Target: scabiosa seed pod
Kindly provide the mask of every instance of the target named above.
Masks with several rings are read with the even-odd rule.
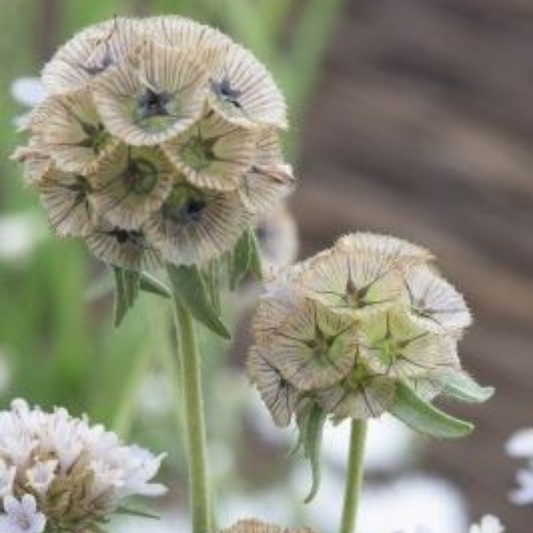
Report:
[[[236,248],[240,238],[292,191],[295,177],[284,159],[278,135],[288,124],[284,98],[266,68],[249,52],[215,29],[178,16],[161,16],[143,19],[118,17],[89,27],[68,41],[43,69],[42,79],[48,95],[33,111],[25,129],[31,136],[27,147],[17,149],[12,156],[23,164],[26,184],[37,189],[50,220],[51,228],[60,236],[84,238],[94,255],[118,268],[139,269],[167,264],[204,266]]]
[[[121,505],[124,498],[132,495],[155,496],[163,494],[166,490],[164,486],[150,482],[158,471],[163,455],[157,457],[140,447],[123,445],[114,433],[108,432],[100,425],[91,426],[87,418],[73,418],[62,408],[49,413],[37,408],[31,408],[24,400],[15,400],[11,406],[11,411],[0,412],[0,494],[1,500],[0,529],[13,533],[41,533],[45,531],[59,531],[86,532],[97,531]]]
[[[332,248],[281,272],[268,283],[254,321],[256,343],[249,358],[249,373],[278,421],[285,425],[296,412],[297,396],[308,399],[312,395],[321,407],[337,418],[366,418],[379,416],[393,405],[395,385],[400,382],[425,393],[431,399],[445,388],[444,382],[438,387],[443,375],[462,374],[457,348],[459,333],[471,323],[471,316],[462,296],[431,267],[432,254],[422,248],[396,238],[360,233],[345,236],[339,239]],[[276,401],[275,385],[287,411],[282,414]]]
[[[250,379],[257,387],[276,424],[287,427],[295,418],[300,432],[300,444],[315,465],[322,427],[327,418],[336,423],[344,419],[365,420],[389,412],[417,430],[436,436],[460,436],[471,431],[472,426],[441,412],[429,402],[441,394],[472,402],[484,401],[493,393],[492,389],[479,386],[462,368],[457,352],[457,345],[463,331],[471,322],[471,316],[462,296],[436,272],[431,252],[400,239],[366,233],[356,233],[340,238],[333,247],[301,263],[282,269],[268,281],[253,323],[256,341],[249,354],[247,366]]]

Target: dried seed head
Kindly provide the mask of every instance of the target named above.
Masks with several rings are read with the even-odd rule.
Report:
[[[369,234],[354,234],[339,239],[332,249],[326,250],[303,262],[280,271],[269,280],[253,322],[256,343],[250,352],[249,373],[278,424],[287,424],[304,399],[336,419],[377,417],[392,407],[400,384],[408,386],[427,401],[446,391],[446,381],[454,377],[466,384],[457,353],[457,344],[460,333],[469,322],[469,314],[461,296],[430,267],[431,253],[399,239]],[[466,394],[483,395],[479,389]],[[452,309],[457,315],[448,316]]]
[[[138,229],[156,210],[160,209],[172,189],[174,170],[161,150],[157,148],[145,147],[129,147],[125,145],[122,145],[101,162],[100,169],[89,178],[94,189],[94,202],[99,212],[103,214],[104,218],[113,224],[125,229]]]
[[[199,119],[203,111],[207,88],[207,73],[203,68],[182,52],[173,48],[147,43],[142,49],[135,65],[132,61],[123,63],[101,75],[93,82],[94,100],[103,121],[110,133],[129,145],[155,145],[167,141],[193,124]]]
[[[54,94],[61,94],[86,88],[91,81],[114,66],[119,65],[138,47],[141,40],[140,28],[137,20],[120,17],[88,27],[70,40],[59,50],[45,67],[42,74],[42,80],[47,90]]]
[[[358,344],[356,325],[352,320],[332,312],[326,307],[317,302],[306,300],[273,332],[273,337],[268,350],[268,358],[280,371],[282,375],[300,390],[313,390],[327,387],[337,382],[349,372],[355,360]]]
[[[285,427],[289,425],[294,414],[299,395],[298,390],[288,381],[284,379],[281,373],[269,360],[267,355],[262,353],[262,348],[257,348],[251,351],[250,356],[247,362],[247,368],[250,379],[257,386],[262,398],[269,410],[275,423],[280,427]]]
[[[112,139],[101,122],[93,102],[92,95],[88,88],[69,94],[50,97],[34,110],[31,119],[31,130],[40,140],[43,150],[52,157],[57,167],[67,172],[74,172],[86,175],[96,171],[102,158],[111,152],[117,145],[117,141]]]
[[[411,320],[405,309],[395,308],[368,318],[361,322],[361,350],[368,360],[372,360],[374,367],[387,375],[399,378],[411,378],[431,375],[432,372],[459,369],[460,365],[457,354],[455,338],[435,334],[421,327]]]
[[[247,127],[253,127],[273,126],[279,128],[287,128],[287,114],[285,101],[268,70],[247,50],[232,43],[225,48],[224,53],[220,54],[216,65],[212,68],[210,78],[210,103],[216,109],[229,121]]]
[[[162,265],[162,259],[159,250],[153,246],[146,236],[143,229],[129,230],[113,225],[101,219],[92,229],[86,238],[86,242],[89,249],[97,258],[106,263],[134,271],[146,270],[151,271],[157,270]]]
[[[295,179],[291,166],[284,162],[277,132],[272,128],[267,128],[258,135],[253,162],[243,177],[241,186],[239,190],[241,200],[246,209],[253,213],[267,213],[279,205],[280,201],[293,191],[295,184]]]
[[[232,42],[230,38],[216,29],[180,16],[156,16],[145,19],[143,25],[144,34],[149,40],[153,40],[159,44],[177,49],[183,53],[194,57],[196,62],[208,69],[212,68],[224,49]]]
[[[249,222],[249,216],[242,210],[236,193],[207,190],[195,187],[184,180],[177,180],[174,185],[170,194],[161,207],[149,220],[146,227],[147,234],[152,242],[156,243],[166,260],[176,264],[186,264],[203,263],[231,249],[235,244]]]
[[[472,317],[462,295],[449,283],[427,266],[423,265],[410,270],[405,276],[406,293],[413,320],[419,323],[428,330],[439,333],[464,329],[472,324]]]
[[[237,189],[246,170],[251,166],[255,153],[255,133],[249,130],[227,122],[214,112],[211,112],[186,131],[164,145],[164,150],[169,158],[192,185],[203,188],[226,191]]]
[[[178,264],[202,263],[221,258],[262,215],[274,210],[295,185],[291,167],[285,163],[278,138],[278,128],[287,126],[284,100],[267,70],[252,55],[217,30],[178,16],[135,19],[118,17],[83,30],[58,51],[42,72],[48,94],[31,115],[26,131],[31,135],[29,146],[17,150],[13,157],[23,163],[26,183],[38,187],[56,231],[63,236],[82,236],[97,256],[116,265],[141,266],[160,258]]]
[[[59,237],[85,237],[91,232],[95,218],[95,212],[90,198],[92,190],[87,178],[78,174],[51,169],[44,176],[37,186],[43,206],[47,212],[51,227]]]
[[[391,257],[371,249],[358,248],[349,250],[335,248],[328,254],[322,255],[311,262],[310,267],[302,277],[302,283],[310,297],[319,301],[340,313],[349,314],[358,318],[378,312],[391,306],[401,294],[402,286],[402,278],[396,261]]]

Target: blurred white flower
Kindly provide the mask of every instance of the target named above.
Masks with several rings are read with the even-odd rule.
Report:
[[[28,107],[32,107],[38,105],[46,98],[47,94],[43,84],[38,77],[22,77],[13,81],[11,88],[12,97],[19,103]]]
[[[12,262],[16,262],[24,260],[28,257],[41,240],[42,241],[46,235],[46,225],[42,224],[42,219],[28,212],[10,215],[0,216],[0,261]]]
[[[516,476],[516,480],[519,487],[512,491],[510,497],[512,502],[517,505],[524,505],[533,504],[533,428],[529,428],[518,431],[511,437],[507,443],[506,448],[507,452],[510,456],[529,460],[527,466],[518,470]]]
[[[38,512],[35,497],[29,494],[25,494],[20,501],[12,496],[6,496],[3,500],[4,513],[0,514],[0,530],[9,533],[42,533],[46,525],[46,519],[44,514]]]
[[[371,483],[367,483],[364,490],[358,521],[358,530],[363,533],[464,533],[467,529],[467,515],[463,499],[458,490],[446,481],[430,476],[413,475],[406,476],[382,486],[376,486]],[[329,468],[323,468],[321,488],[312,506],[307,507],[308,514],[306,522],[313,524],[318,531],[334,530],[338,526],[339,514],[342,502],[343,473]],[[291,483],[302,496],[302,486],[309,482],[309,475],[304,466],[295,470]]]
[[[165,492],[164,486],[150,482],[158,471],[163,455],[156,457],[148,451],[136,446],[124,446],[114,433],[108,432],[101,425],[91,426],[87,418],[72,418],[65,409],[57,409],[49,414],[37,407],[32,409],[24,400],[14,400],[10,411],[0,412],[0,480],[0,489],[4,494],[3,515],[0,515],[0,531],[8,533],[41,533],[44,529],[44,516],[38,512],[34,497],[27,494],[27,487],[31,487],[38,498],[39,507],[46,511],[46,520],[52,531],[67,522],[72,533],[91,530],[92,526],[109,518],[124,497],[135,494],[155,497]]]
[[[18,103],[26,107],[31,108],[41,103],[46,98],[47,94],[45,89],[39,78],[35,77],[22,77],[14,80],[11,86],[11,94],[13,99]],[[27,125],[29,117],[29,113],[26,113],[15,117],[15,126],[21,128]]]
[[[173,394],[171,385],[166,376],[161,373],[150,372],[143,380],[137,394],[137,404],[144,413],[149,416],[161,416],[171,411],[173,404]]]
[[[386,415],[378,420],[370,422],[365,454],[365,468],[370,470],[389,471],[397,471],[407,464],[416,450],[414,444],[415,438],[412,431],[392,417]],[[348,452],[350,429],[350,421],[346,421],[334,427],[326,425],[323,435],[323,456],[334,465],[342,468],[345,463]]]
[[[528,429],[523,429],[517,432],[511,437],[507,443],[506,448],[507,453],[513,457],[533,459],[533,428],[526,428]]]
[[[472,525],[470,529],[470,533],[502,533],[505,529],[498,518],[494,516],[490,515],[485,515],[481,520],[479,524]]]

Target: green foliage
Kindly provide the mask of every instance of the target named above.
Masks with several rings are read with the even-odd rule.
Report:
[[[167,268],[173,290],[180,302],[184,304],[190,311],[196,320],[200,322],[218,335],[226,339],[231,337],[230,333],[222,321],[204,275],[196,265],[189,266],[187,265],[175,266],[169,264]]]
[[[258,244],[254,232],[248,229],[243,235],[238,242],[230,255],[230,285],[232,289],[235,289],[245,276],[249,273],[261,281],[262,277],[261,259],[258,248]]]
[[[473,431],[474,427],[471,423],[453,417],[441,411],[421,398],[406,385],[398,381],[396,388],[395,402],[389,411],[407,425],[416,431],[430,436],[442,438],[456,438],[465,437]]]
[[[450,372],[443,375],[441,379],[443,387],[443,394],[450,397],[466,402],[473,403],[483,403],[492,397],[495,391],[494,387],[484,387],[480,385],[470,376],[464,372]]]
[[[116,267],[113,269],[115,281],[115,318],[114,322],[116,327],[120,326],[128,311],[132,308],[136,301],[140,290],[140,273],[130,271]]]
[[[320,487],[321,475],[320,457],[322,441],[323,430],[327,415],[321,407],[315,402],[311,402],[298,414],[297,421],[299,432],[299,437],[297,445],[292,454],[301,449],[305,458],[309,461],[311,467],[312,479],[312,485],[309,492],[304,501],[306,503],[311,502],[317,494]]]

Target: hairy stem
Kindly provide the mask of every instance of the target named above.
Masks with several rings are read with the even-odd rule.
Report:
[[[347,474],[344,499],[344,503],[340,533],[354,533],[356,525],[357,512],[360,499],[363,480],[363,466],[364,452],[367,429],[367,422],[362,420],[353,420],[351,429],[350,444],[348,459]]]
[[[189,493],[192,521],[192,533],[211,533],[212,526],[208,474],[207,445],[200,363],[201,363],[196,335],[194,319],[188,309],[174,296],[176,326],[178,335],[180,357],[181,383],[184,406],[185,427],[188,459]]]

